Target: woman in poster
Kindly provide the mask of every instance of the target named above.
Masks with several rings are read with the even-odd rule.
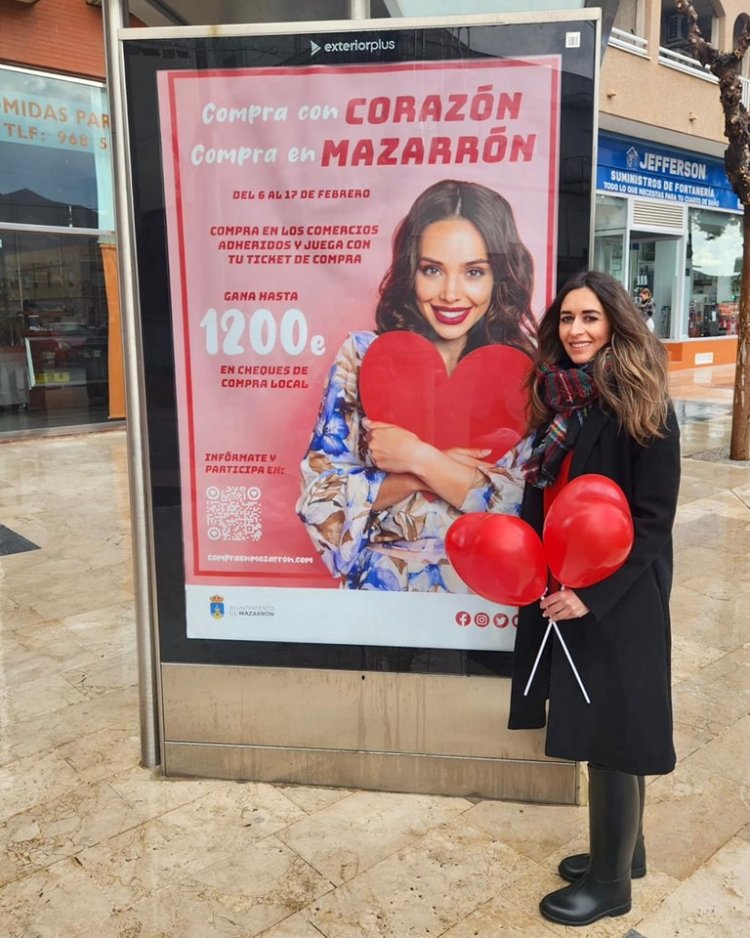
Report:
[[[457,447],[442,452],[397,425],[367,421],[360,399],[359,378],[363,357],[378,334],[405,330],[428,338],[439,352],[448,374],[473,350],[489,344],[505,344],[532,356],[534,323],[530,305],[533,286],[533,261],[518,232],[510,205],[500,194],[480,184],[448,180],[433,185],[420,195],[394,233],[392,265],[381,283],[375,330],[350,334],[335,358],[307,454],[302,463],[302,494],[296,508],[327,568],[342,588],[457,593],[468,591],[446,560],[444,538],[449,525],[463,513],[481,511],[519,513],[522,485],[519,468],[524,448],[513,449],[495,464],[485,461],[491,450]]]
[[[672,578],[672,533],[680,476],[679,430],[668,394],[666,353],[621,285],[607,274],[588,271],[567,283],[540,322],[538,364],[531,390],[531,426],[536,432],[535,446],[524,470],[527,480],[521,515],[541,534],[544,520],[544,490],[556,481],[596,472],[617,482],[630,505],[635,531],[633,547],[625,564],[613,574],[586,588],[554,587],[540,602],[521,608],[514,655],[510,729],[546,728],[546,754],[554,758],[589,762],[590,852],[565,858],[558,867],[562,877],[573,884],[547,895],[539,905],[545,918],[566,925],[587,925],[602,917],[622,915],[631,909],[631,878],[646,875],[643,829],[644,776],[670,773],[675,765],[672,729],[669,598]],[[559,643],[548,645],[528,696],[525,689],[549,618],[557,623],[591,699],[586,702]]]

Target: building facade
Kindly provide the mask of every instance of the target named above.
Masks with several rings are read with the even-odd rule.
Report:
[[[621,0],[601,72],[594,265],[615,275],[636,298],[643,286],[653,293],[655,330],[666,341],[673,369],[735,362],[742,251],[742,210],[723,169],[723,118],[717,80],[689,55],[685,19],[677,13],[673,0]],[[729,0],[722,5],[706,0],[696,0],[702,34],[723,50],[731,49],[747,17],[740,2]],[[743,101],[747,104],[750,83],[743,77]]]
[[[101,0],[0,0],[0,435],[111,423],[125,417],[114,229],[110,130],[105,88]],[[601,71],[593,266],[610,271],[636,296],[644,285],[653,292],[655,330],[666,341],[674,368],[735,361],[742,238],[741,208],[723,172],[723,120],[716,81],[687,54],[685,23],[670,0],[621,0]],[[158,25],[240,20],[249,15],[245,4],[174,2],[168,8],[183,14],[169,17],[165,5],[135,0],[133,24]],[[720,48],[728,49],[745,21],[739,0],[697,0],[701,28]],[[257,3],[251,8],[257,20],[347,17],[351,3],[306,5]],[[429,15],[429,6],[377,2],[369,8],[374,16]],[[489,0],[471,12],[490,12],[497,6]]]
[[[82,0],[44,0],[34,3],[0,0],[0,435],[47,432],[63,428],[106,424],[124,417],[124,404],[113,203],[110,126],[106,93],[101,9]]]

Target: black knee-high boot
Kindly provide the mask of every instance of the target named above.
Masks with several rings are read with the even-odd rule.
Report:
[[[643,834],[643,820],[645,804],[645,776],[637,776],[639,792],[639,821],[638,832],[632,860],[631,873],[631,878],[643,878],[647,872],[645,842]],[[590,853],[582,853],[566,857],[559,863],[558,870],[561,877],[571,883],[575,882],[581,878],[588,870],[590,862]]]
[[[574,884],[549,894],[540,902],[540,911],[549,920],[570,926],[587,925],[603,917],[625,914],[631,907],[631,867],[638,830],[640,811],[638,780],[634,775],[591,765],[589,776],[590,866],[585,875]]]

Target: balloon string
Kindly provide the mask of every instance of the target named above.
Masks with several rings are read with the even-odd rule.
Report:
[[[537,670],[538,666],[551,631],[554,628],[556,634],[561,644],[566,656],[572,670],[587,704],[591,702],[584,685],[556,622],[550,619],[542,641],[539,648],[531,673],[524,691],[524,696],[528,696],[529,691]]]
[[[587,704],[591,703],[590,699],[577,669],[574,663],[567,646],[555,621],[550,620],[551,624],[554,628],[558,638],[562,646],[572,670]]]
[[[550,620],[537,654],[531,673],[524,691],[524,696],[528,696],[529,691],[538,667],[542,655],[550,634],[553,625],[552,620]]]

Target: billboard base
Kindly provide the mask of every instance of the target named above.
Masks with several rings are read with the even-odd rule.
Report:
[[[190,776],[487,798],[541,803],[576,804],[578,772],[576,763],[547,759],[543,753],[544,731],[511,731],[507,729],[510,683],[507,679],[420,674],[163,664],[162,681],[165,720],[164,771],[168,776]]]

